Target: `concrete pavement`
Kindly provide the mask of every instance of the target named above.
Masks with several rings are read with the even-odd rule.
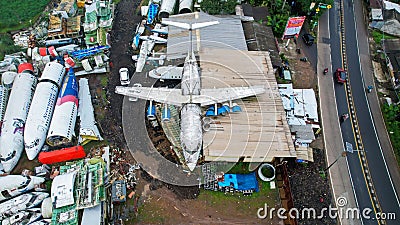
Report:
[[[331,182],[331,186],[333,191],[334,203],[340,197],[346,198],[347,204],[343,207],[345,211],[348,208],[356,208],[357,206],[352,186],[352,183],[348,168],[348,163],[346,158],[341,156],[344,149],[343,140],[341,134],[335,95],[334,86],[332,75],[333,68],[331,66],[331,50],[330,45],[322,41],[330,38],[328,22],[328,10],[320,19],[319,23],[324,25],[319,25],[318,43],[318,61],[317,66],[318,82],[321,117],[325,146],[327,165],[331,165],[337,158],[338,160],[329,170],[329,178]],[[362,224],[360,220],[353,219],[339,218],[338,224],[357,224],[355,225]],[[327,75],[323,75],[322,70],[327,67],[329,68],[329,72]]]

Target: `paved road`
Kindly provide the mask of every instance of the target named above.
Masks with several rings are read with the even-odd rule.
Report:
[[[350,179],[353,183],[353,188],[356,200],[357,207],[360,209],[367,208],[373,208],[371,201],[369,197],[368,191],[361,166],[359,158],[357,153],[353,154],[348,154],[347,159],[351,177]],[[329,24],[331,52],[331,62],[332,66],[330,75],[333,81],[334,79],[334,75],[333,71],[337,68],[343,68],[341,47],[340,42],[341,42],[340,33],[340,10],[337,3],[329,12]],[[344,113],[349,113],[346,97],[346,93],[344,85],[335,82],[334,85],[337,107],[338,112],[337,117]],[[348,142],[355,146],[354,135],[350,121],[346,121],[341,124],[342,144],[342,149],[344,149],[343,142]],[[362,221],[366,224],[376,224],[370,222]]]
[[[366,83],[364,83],[363,74],[361,69],[359,44],[357,32],[356,19],[363,20],[362,14],[355,15],[353,5],[350,1],[346,2],[344,7],[345,13],[346,41],[347,55],[350,60],[348,62],[348,72],[350,75],[351,87],[356,109],[357,109],[357,116],[363,141],[363,145],[365,149],[372,178],[382,210],[382,212],[394,212],[400,217],[400,204],[392,182],[391,176],[387,166],[386,161],[383,155],[381,145],[375,127],[370,110],[369,102],[366,97],[365,90]],[[399,221],[389,221],[388,219],[387,224],[399,224]],[[367,49],[363,48],[364,52]]]
[[[390,174],[387,168],[382,152],[379,140],[376,133],[374,124],[371,118],[370,108],[366,97],[363,78],[361,71],[360,59],[355,22],[355,16],[353,10],[353,5],[351,1],[345,1],[344,9],[345,29],[345,35],[348,72],[350,78],[351,88],[363,144],[366,154],[371,176],[376,189],[378,198],[383,212],[395,212],[398,218],[400,215],[400,209],[398,199],[391,182]],[[370,194],[367,188],[367,183],[362,170],[359,151],[352,154],[348,154],[347,158],[349,162],[350,173],[354,184],[354,188],[358,205],[361,210],[365,208],[373,208]],[[332,61],[333,70],[343,66],[341,57],[339,31],[340,33],[340,21],[337,1],[334,8],[330,11],[329,18],[329,24],[331,37]],[[340,114],[348,112],[348,105],[345,87],[339,84],[335,84],[335,89],[338,113]],[[350,121],[346,121],[341,125],[343,141],[351,143],[355,146],[355,135],[353,131],[353,127]],[[369,220],[363,219],[364,224],[378,224],[376,220]],[[386,220],[387,224],[398,224],[398,221],[392,220]],[[362,15],[358,15],[356,18],[363,19]]]
[[[329,21],[329,12],[322,15],[319,21],[318,42],[318,60],[317,67],[319,94],[320,108],[322,117],[321,119],[323,130],[327,164],[332,165],[329,170],[329,174],[334,198],[335,201],[340,198],[346,198],[347,202],[346,206],[341,208],[345,210],[349,208],[358,208],[354,197],[353,185],[349,172],[349,166],[347,158],[341,156],[343,149],[343,142],[336,104],[334,80],[332,78],[332,73],[330,72],[326,75],[322,74],[323,68],[328,67],[331,72],[331,50],[337,54],[335,47],[337,48],[334,43],[330,44],[331,39],[328,25]],[[351,218],[339,217],[339,224],[346,224],[357,225],[361,224],[361,220]],[[333,39],[338,38],[336,35]]]

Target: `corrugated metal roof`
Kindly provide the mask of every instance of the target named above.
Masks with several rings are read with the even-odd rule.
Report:
[[[188,23],[195,23],[211,21],[219,21],[219,24],[203,28],[199,30],[193,31],[193,48],[195,52],[207,48],[247,50],[247,47],[242,26],[241,20],[230,16],[228,17],[215,17],[202,12],[197,12],[185,14],[175,15],[165,20]],[[187,54],[190,44],[188,31],[173,26],[169,26],[169,32],[167,48],[167,58],[170,60],[185,57]]]

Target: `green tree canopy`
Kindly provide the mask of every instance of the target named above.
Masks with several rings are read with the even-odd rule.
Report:
[[[230,14],[234,13],[235,9],[236,4],[237,6],[237,1],[235,0],[218,1],[212,0],[202,0],[201,4],[200,2],[200,7],[201,9],[209,14],[213,15],[220,14]]]

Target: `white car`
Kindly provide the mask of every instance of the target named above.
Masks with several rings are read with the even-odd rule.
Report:
[[[120,79],[121,85],[129,85],[130,83],[129,72],[127,68],[120,68],[119,73],[120,75]]]

